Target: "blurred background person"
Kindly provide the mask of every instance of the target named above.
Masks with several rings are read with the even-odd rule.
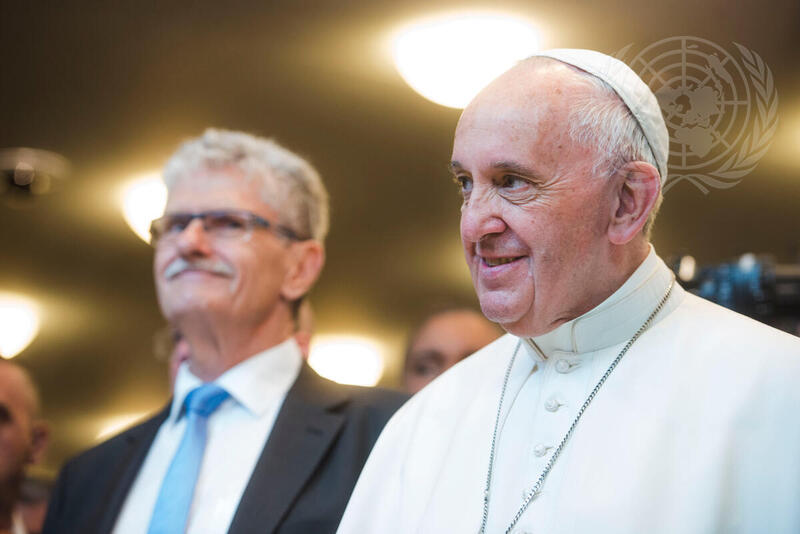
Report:
[[[48,441],[49,434],[47,425],[39,417],[39,401],[38,394],[26,371],[16,364],[0,359],[0,533],[22,534],[27,533],[32,534],[40,531],[42,516],[36,513],[37,509],[36,502],[28,502],[27,513],[23,513],[22,485],[25,480],[27,467],[42,460]],[[41,513],[41,504],[38,508]]]
[[[314,326],[314,316],[312,307],[308,299],[304,299],[301,303],[297,311],[295,321],[295,332],[294,337],[300,349],[304,359],[308,360],[310,349],[311,338],[313,334]]]
[[[503,333],[497,325],[487,320],[482,314],[467,308],[453,308],[428,315],[409,337],[403,375],[403,387],[406,392],[413,394],[419,391],[445,371],[469,355],[498,338]]]
[[[187,339],[183,336],[179,330],[174,329],[173,334],[173,346],[169,357],[168,364],[170,380],[170,389],[173,390],[175,381],[179,369],[182,363],[189,360],[191,355],[191,348]]]
[[[158,361],[166,363],[169,382],[169,391],[173,392],[176,377],[181,364],[189,359],[191,352],[191,347],[179,329],[170,325],[166,325],[156,332],[153,337],[153,348],[155,356]]]

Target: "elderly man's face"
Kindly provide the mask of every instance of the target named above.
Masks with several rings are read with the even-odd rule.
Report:
[[[461,234],[466,258],[484,314],[513,334],[529,336],[540,335],[585,312],[586,295],[603,249],[608,243],[605,234],[612,208],[610,180],[592,176],[593,152],[572,142],[568,134],[568,115],[570,103],[575,97],[588,94],[591,88],[565,67],[557,65],[516,68],[492,84],[463,113],[455,134],[452,169],[464,196],[461,223]]]
[[[34,429],[32,400],[20,372],[9,364],[0,363],[0,485],[4,485],[21,476],[25,465],[32,461],[34,441]]]
[[[269,316],[281,297],[282,287],[292,262],[291,243],[267,229],[256,228],[245,238],[219,237],[205,231],[199,219],[194,219],[176,238],[157,242],[154,263],[154,273],[159,302],[166,318],[175,325],[184,317],[198,316],[215,320],[230,320],[259,325]],[[278,214],[263,202],[257,181],[243,179],[235,169],[195,170],[193,175],[178,180],[171,188],[165,214],[192,213],[217,210],[246,210],[275,223],[279,222]],[[174,265],[187,266],[175,274]]]

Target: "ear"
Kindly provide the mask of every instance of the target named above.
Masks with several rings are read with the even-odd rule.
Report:
[[[619,181],[614,188],[615,199],[612,203],[612,210],[608,232],[609,240],[616,245],[625,245],[641,233],[651,211],[657,202],[661,188],[661,183],[657,169],[651,164],[640,161],[626,163],[618,170],[615,179]]]
[[[303,296],[309,291],[320,275],[325,259],[324,246],[316,240],[306,240],[308,241],[292,242],[291,247],[291,259],[292,263],[285,277],[281,290],[281,295],[288,301],[293,301]]]
[[[45,452],[49,443],[50,431],[48,424],[45,422],[40,420],[34,422],[31,429],[32,435],[31,450],[30,448],[29,462],[33,464],[39,463],[43,460]]]

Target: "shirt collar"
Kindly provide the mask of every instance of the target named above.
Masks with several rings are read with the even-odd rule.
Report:
[[[276,401],[284,396],[296,379],[302,364],[301,352],[292,336],[286,341],[254,355],[227,370],[213,382],[222,387],[231,395],[232,399],[243,407],[252,415],[257,417],[265,413]],[[169,420],[175,424],[180,418],[185,397],[204,382],[190,371],[188,363],[184,362],[179,368],[176,378]]]
[[[673,278],[672,272],[656,254],[651,244],[647,257],[621,287],[595,308],[543,335],[526,339],[524,344],[530,356],[535,360],[541,361],[554,351],[581,353],[591,352],[616,345],[632,337],[653,311],[666,291]]]
[[[22,515],[16,508],[12,512],[12,517],[11,534],[26,534],[27,532]]]

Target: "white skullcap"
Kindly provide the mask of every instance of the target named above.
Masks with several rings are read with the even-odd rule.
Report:
[[[668,171],[669,135],[659,104],[654,94],[638,75],[622,61],[597,51],[581,49],[553,49],[535,53],[534,56],[548,57],[576,67],[604,81],[612,88],[627,106],[642,129],[655,158],[662,183],[666,180]]]

